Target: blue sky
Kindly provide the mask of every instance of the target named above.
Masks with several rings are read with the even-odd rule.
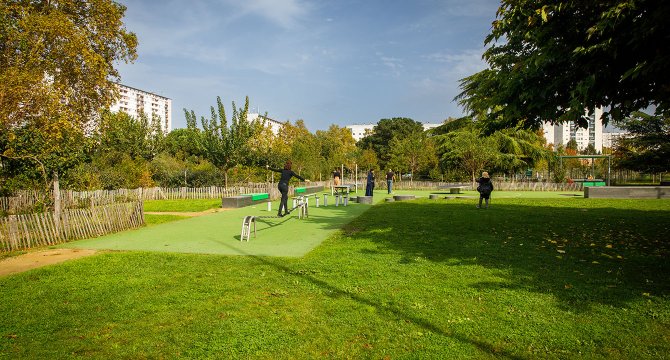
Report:
[[[138,35],[138,58],[133,64],[119,64],[121,83],[172,98],[173,104],[173,128],[186,127],[182,108],[195,111],[198,116],[208,116],[217,96],[221,97],[229,114],[232,100],[239,107],[243,105],[245,96],[249,96],[251,107],[280,121],[303,119],[310,131],[327,129],[331,124],[339,125],[377,123],[381,118],[406,117],[425,123],[438,123],[449,117],[460,117],[464,112],[452,99],[459,93],[458,80],[486,67],[480,56],[484,50],[484,38],[489,32],[499,1],[489,0],[375,0],[364,1],[344,0],[203,0],[199,1],[119,0],[128,8],[124,19],[127,29]]]

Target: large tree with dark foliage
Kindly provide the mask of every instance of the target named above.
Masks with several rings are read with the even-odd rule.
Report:
[[[486,132],[514,126],[520,123],[526,128],[538,128],[545,120],[553,123],[571,120],[586,127],[585,109],[606,108],[604,119],[606,123],[611,119],[619,120],[640,109],[656,105],[656,113],[668,115],[670,111],[670,34],[670,2],[655,0],[562,1],[552,0],[502,0],[491,30],[484,43],[490,46],[482,56],[490,67],[461,80],[462,93],[457,97],[458,102],[474,114],[485,114]]]
[[[670,171],[670,117],[652,116],[642,112],[635,112],[632,117],[617,125],[628,132],[629,136],[619,139],[615,148],[615,160],[617,165],[624,168],[645,173],[658,173]]]
[[[386,167],[391,158],[390,149],[390,143],[395,138],[404,138],[410,136],[411,134],[423,132],[423,126],[420,122],[407,118],[393,118],[389,119],[381,119],[373,129],[372,134],[361,139],[356,145],[362,149],[372,149],[376,153],[382,167]]]

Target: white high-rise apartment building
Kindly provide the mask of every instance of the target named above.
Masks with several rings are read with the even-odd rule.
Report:
[[[373,129],[376,124],[355,124],[351,125],[347,125],[346,128],[350,129],[352,133],[352,135],[355,141],[358,141],[367,135],[372,133]]]
[[[607,148],[612,149],[616,146],[619,139],[624,138],[629,136],[630,135],[626,132],[622,131],[619,131],[615,132],[607,132],[603,133],[603,147]]]
[[[570,140],[574,139],[577,143],[578,149],[582,150],[592,144],[597,152],[602,152],[603,142],[603,127],[602,118],[603,112],[602,108],[597,108],[593,114],[585,113],[589,117],[588,128],[580,128],[573,122],[569,122],[553,125],[546,123],[542,126],[547,142],[555,145],[562,144],[565,146]]]
[[[248,113],[247,117],[247,121],[251,122],[260,118],[260,120],[264,122],[266,127],[270,127],[271,130],[274,135],[278,135],[280,131],[284,124],[284,123],[278,121],[257,113]]]
[[[114,112],[123,111],[136,118],[143,112],[148,118],[150,122],[155,118],[159,119],[162,128],[165,133],[170,133],[172,126],[172,122],[171,109],[172,111],[171,99],[166,97],[142,90],[134,88],[122,84],[118,84],[120,96],[117,102],[110,107],[110,111]]]

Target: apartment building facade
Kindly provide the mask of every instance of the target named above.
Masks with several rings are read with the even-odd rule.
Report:
[[[110,107],[110,111],[115,112],[122,111],[136,118],[138,118],[142,112],[146,115],[150,121],[154,119],[159,120],[164,133],[169,133],[172,128],[172,103],[171,99],[160,95],[121,84],[117,84],[119,89],[119,99]]]
[[[255,113],[247,113],[247,121],[250,122],[254,121],[258,119],[264,122],[266,127],[269,127],[274,135],[278,135],[280,131],[284,124],[284,123],[270,118],[266,116]]]
[[[577,144],[578,149],[582,150],[586,148],[591,144],[597,152],[602,152],[603,144],[603,123],[602,121],[603,109],[599,108],[590,114],[585,113],[588,118],[588,128],[582,128],[572,121],[554,125],[547,123],[543,124],[543,129],[544,135],[548,143],[554,144],[556,146],[560,144],[564,146],[571,140],[575,140]]]

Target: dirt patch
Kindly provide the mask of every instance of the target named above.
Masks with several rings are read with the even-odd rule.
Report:
[[[50,250],[33,252],[5,259],[0,262],[0,276],[4,276],[21,272],[48,265],[60,263],[68,260],[75,259],[95,254],[97,250],[79,249],[56,249]]]
[[[0,261],[0,276],[5,276],[21,272],[48,265],[60,263],[66,261],[96,254],[96,250],[82,249],[67,249],[58,249],[32,252],[9,258]],[[145,212],[145,214],[170,215],[175,215],[192,217],[205,215],[228,210],[223,208],[216,208],[198,212]]]

